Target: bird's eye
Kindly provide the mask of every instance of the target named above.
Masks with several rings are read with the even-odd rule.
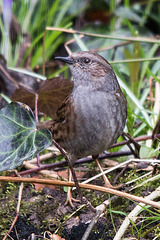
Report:
[[[84,63],[88,64],[88,62],[89,64],[91,60],[89,58],[85,58],[84,61]]]

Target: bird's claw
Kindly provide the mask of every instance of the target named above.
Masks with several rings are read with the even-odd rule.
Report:
[[[75,207],[73,203],[74,202],[79,202],[81,201],[72,197],[71,189],[69,187],[67,194],[67,198],[65,204],[65,206],[69,204],[72,208],[76,208]]]

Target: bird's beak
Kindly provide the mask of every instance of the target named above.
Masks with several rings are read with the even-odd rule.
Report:
[[[61,61],[69,64],[73,64],[75,62],[69,57],[55,57],[56,60],[60,60]]]

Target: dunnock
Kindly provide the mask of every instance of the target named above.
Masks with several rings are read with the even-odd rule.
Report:
[[[122,92],[114,72],[109,63],[101,56],[94,52],[88,51],[74,52],[70,57],[57,57],[54,59],[60,60],[68,64],[73,77],[74,87],[72,92],[65,100],[60,108],[58,109],[56,119],[55,119],[51,129],[54,139],[68,152],[70,161],[73,164],[77,158],[88,156],[88,155],[97,156],[105,150],[107,150],[118,138],[122,133],[125,125],[127,114],[127,106],[125,97]],[[111,187],[111,186],[107,178],[105,178],[107,186]]]
[[[57,112],[56,117],[51,123],[51,131],[57,143],[68,152],[71,164],[73,164],[77,158],[85,157],[91,154],[94,158],[107,149],[115,142],[122,133],[125,125],[127,114],[127,106],[125,97],[122,92],[114,72],[109,63],[101,56],[94,52],[88,51],[74,52],[70,57],[56,57],[55,59],[68,63],[71,73],[72,73],[74,85],[72,93],[67,97]],[[112,187],[106,177],[105,176],[106,186]]]
[[[68,63],[73,77],[74,85],[73,91],[66,99],[57,112],[57,118],[55,119],[55,123],[52,127],[53,138],[67,151],[70,156],[70,160],[73,164],[76,159],[90,155],[97,155],[108,149],[117,139],[122,134],[126,120],[126,108],[127,110],[126,100],[121,90],[114,72],[109,63],[101,56],[94,52],[88,51],[74,52],[70,57],[56,57],[55,59]]]

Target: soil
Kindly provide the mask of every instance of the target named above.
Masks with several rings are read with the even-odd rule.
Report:
[[[36,184],[28,184],[24,184],[20,209],[19,216],[14,228],[7,239],[21,240],[42,239],[53,239],[50,234],[54,234],[55,233],[65,240],[80,240],[85,232],[88,226],[95,214],[86,207],[81,208],[81,204],[74,202],[75,208],[74,210],[69,206],[65,206],[66,196],[65,188],[61,187],[48,186]],[[121,214],[113,214],[109,209],[113,209],[116,211],[128,213],[137,205],[126,199],[118,198],[112,202],[112,206],[108,206],[103,214],[96,223],[89,236],[88,240],[112,240],[115,233],[115,229],[118,229],[124,219],[125,216]],[[0,204],[1,208],[0,215],[0,239],[2,239],[8,231],[16,215],[16,211],[18,199],[19,183],[2,183],[0,191]],[[97,191],[86,190],[82,190],[83,195],[91,202],[94,207],[98,206],[104,201],[110,198],[110,195],[105,193],[101,193]],[[136,232],[133,226],[131,226],[126,233],[126,237],[137,237]],[[154,235],[149,232],[146,238],[142,238],[140,240],[153,239]],[[147,195],[154,190],[148,187],[143,193],[143,195]],[[94,183],[98,185],[103,185],[103,181],[99,179]],[[78,199],[76,191],[72,191],[73,197]],[[92,175],[90,170],[87,174]]]
[[[95,215],[88,208],[84,208],[76,212],[76,211],[69,206],[64,205],[66,197],[66,194],[62,188],[55,188],[45,187],[40,191],[35,191],[35,186],[30,184],[26,184],[23,193],[21,205],[20,214],[13,230],[10,235],[14,240],[23,239],[31,239],[32,234],[42,237],[45,231],[48,231],[52,233],[59,228],[58,234],[62,237],[67,240],[81,239],[83,235],[86,230],[88,225]],[[107,240],[113,239],[109,236],[111,229],[113,229],[112,223],[111,225],[106,227],[106,221],[105,217],[101,217],[97,222],[88,239],[109,239]],[[2,205],[7,208],[7,201],[10,202],[8,211],[9,209],[10,220],[14,219],[16,212],[12,209],[16,208],[16,204],[18,195],[18,188],[14,187],[14,194],[12,189],[8,194],[8,199],[1,200]],[[74,203],[77,210],[81,205],[78,203]],[[76,213],[72,217],[68,217],[74,212]],[[79,198],[74,194],[73,192],[74,198]],[[97,196],[100,194],[96,192]],[[12,194],[12,201],[10,198]],[[93,198],[95,195],[93,192]],[[88,194],[91,196],[91,193]],[[3,216],[4,218],[4,211]]]

